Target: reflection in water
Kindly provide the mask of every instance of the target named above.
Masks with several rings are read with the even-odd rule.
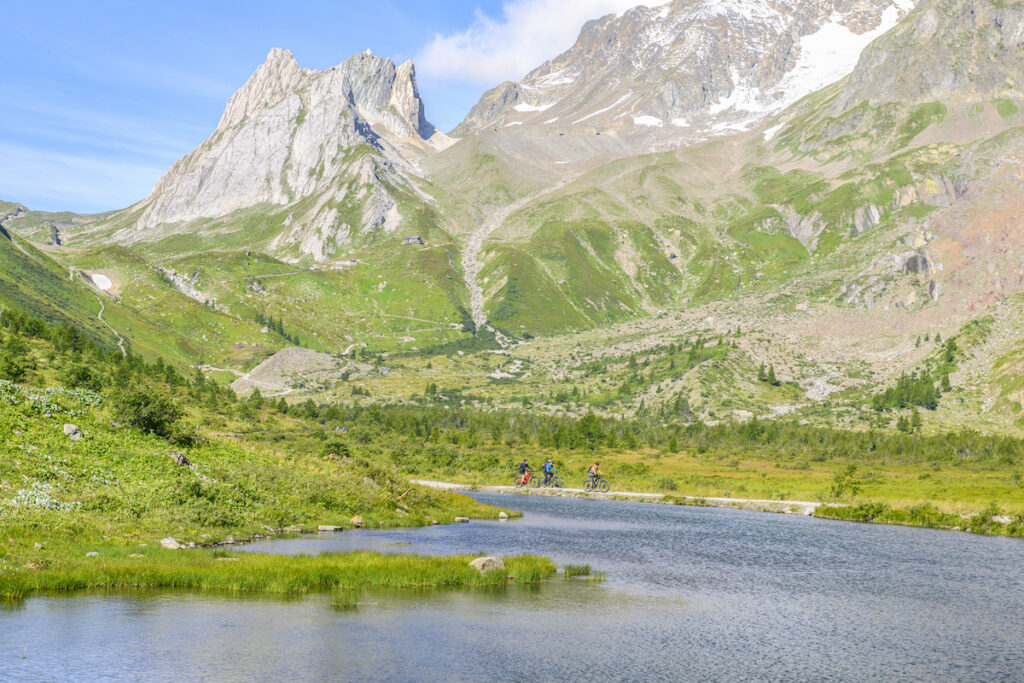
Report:
[[[0,680],[201,680],[274,680],[385,679],[393,680],[710,679],[1013,679],[1021,676],[1024,646],[1024,542],[903,528],[844,524],[803,518],[722,510],[536,497],[508,498],[479,494],[481,500],[524,509],[525,518],[507,523],[483,522],[415,530],[363,531],[260,543],[245,549],[263,552],[312,553],[374,548],[383,552],[545,554],[561,563],[587,563],[609,574],[605,585],[553,580],[541,586],[475,591],[385,592],[365,594],[356,612],[337,612],[323,594],[289,602],[182,593],[93,595],[33,598],[0,610]]]

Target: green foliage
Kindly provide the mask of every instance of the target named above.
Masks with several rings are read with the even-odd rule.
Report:
[[[936,410],[941,393],[935,386],[935,379],[928,371],[909,375],[903,374],[897,382],[896,386],[887,388],[884,392],[872,396],[872,406],[875,411],[899,410],[914,406],[918,406],[930,410]],[[943,375],[945,379],[948,387],[948,376]]]
[[[855,477],[857,470],[857,465],[851,464],[834,476],[829,492],[829,496],[831,500],[840,500],[846,498],[853,498],[860,492],[862,487]]]
[[[173,434],[178,421],[182,416],[183,412],[176,402],[166,395],[146,389],[129,389],[118,392],[113,398],[118,414],[126,424],[141,431],[169,439]]]
[[[256,594],[300,595],[309,592],[335,592],[334,605],[348,610],[358,605],[358,594],[343,593],[374,588],[418,589],[431,588],[494,587],[508,585],[510,578],[520,584],[536,583],[553,574],[557,568],[548,559],[524,555],[505,558],[507,572],[481,573],[468,565],[473,556],[432,557],[361,552],[312,556],[290,556],[237,553],[217,556],[216,552],[198,551],[187,552],[148,548],[140,552],[103,543],[66,549],[64,553],[44,552],[36,560],[45,566],[29,570],[21,569],[0,575],[0,598],[19,598],[41,591],[152,589],[165,588]],[[97,557],[84,557],[86,547],[95,549]],[[61,559],[51,565],[50,557]]]
[[[1024,536],[1024,515],[1016,515],[1008,521],[997,521],[997,517],[1004,516],[999,506],[993,503],[981,512],[965,516],[955,512],[943,512],[930,503],[922,503],[903,508],[895,508],[884,502],[872,502],[846,506],[823,505],[816,509],[814,516],[849,521],[905,525],[932,528],[958,529],[981,534],[1016,536]]]
[[[570,578],[584,576],[591,576],[591,567],[585,564],[579,565],[568,564],[563,567],[563,574],[564,578]]]

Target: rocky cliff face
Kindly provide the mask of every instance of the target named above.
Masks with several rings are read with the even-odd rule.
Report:
[[[898,100],[913,102],[967,98],[979,95],[987,98],[1006,94],[1017,96],[1024,71],[1024,7],[1021,3],[981,2],[958,0],[930,0],[920,4],[915,13],[894,30],[865,51],[857,68],[829,108],[834,112],[843,112],[861,103]]]
[[[426,120],[411,61],[397,67],[389,60],[363,52],[328,70],[316,71],[300,68],[290,51],[274,49],[241,89],[229,101],[216,130],[201,146],[174,164],[142,204],[135,224],[114,236],[123,242],[150,238],[172,226],[227,215],[238,210],[261,205],[284,207],[313,197],[291,215],[277,244],[297,244],[302,252],[322,260],[354,231],[396,227],[400,217],[389,187],[408,185],[399,169],[411,160],[444,144],[445,138]],[[357,222],[340,218],[340,205],[361,214]]]
[[[587,23],[573,48],[529,73],[521,82],[502,84],[485,95],[453,133],[462,136],[481,130],[515,136],[564,137],[582,129],[621,141],[623,150],[642,151],[655,143],[678,144],[745,129],[812,92],[849,74],[864,48],[903,18],[914,4],[911,0],[677,0],[660,8],[639,7]],[[614,143],[600,145],[613,151]]]

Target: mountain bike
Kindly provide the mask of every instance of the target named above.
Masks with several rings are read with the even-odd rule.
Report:
[[[584,488],[584,491],[589,492],[595,491],[604,493],[609,492],[610,486],[607,480],[605,480],[603,476],[599,475],[595,480],[587,482]]]
[[[523,488],[529,486],[531,486],[535,488],[539,486],[539,478],[535,477],[533,471],[531,470],[518,477],[514,480],[514,488]]]
[[[545,485],[543,477],[538,477],[539,484],[538,487],[553,488],[562,488],[564,484],[562,479],[559,475],[553,474],[549,481]]]
[[[542,486],[547,486],[551,488],[561,488],[564,484],[561,477],[556,474],[552,474],[551,479],[548,483],[544,483],[544,481],[540,481]]]

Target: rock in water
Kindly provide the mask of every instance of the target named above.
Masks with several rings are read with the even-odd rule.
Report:
[[[364,522],[362,517],[357,515],[350,519],[352,525],[356,528],[361,528]]]
[[[160,541],[162,547],[169,549],[179,549],[182,547],[180,543],[176,541],[173,537],[167,537]]]
[[[485,556],[473,560],[468,564],[473,568],[478,570],[482,574],[496,570],[504,570],[505,566],[502,560],[499,558],[491,556]]]
[[[66,436],[70,438],[73,441],[77,441],[82,439],[83,435],[78,426],[71,424],[63,424],[63,430]]]
[[[467,523],[470,521],[468,517],[455,517],[453,521],[455,522],[453,523]]]
[[[501,521],[507,521],[510,517],[503,511],[499,513],[498,518]]]

